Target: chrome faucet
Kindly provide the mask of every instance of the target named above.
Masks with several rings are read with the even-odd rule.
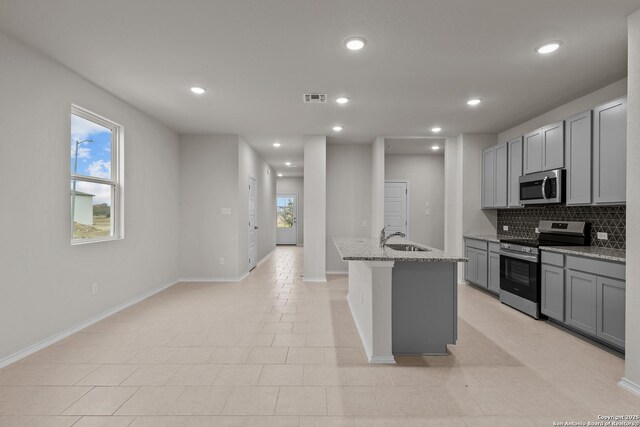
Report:
[[[386,228],[391,226],[389,225],[388,225],[384,227],[383,228],[380,233],[380,247],[383,248],[387,242],[391,237],[397,236],[402,237],[406,237],[406,235],[405,234],[401,232],[397,232],[393,233],[388,236],[386,234]]]

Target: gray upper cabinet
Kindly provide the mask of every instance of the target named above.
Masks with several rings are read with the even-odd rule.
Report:
[[[481,201],[483,209],[507,207],[507,196],[508,150],[508,146],[506,142],[489,148],[483,151],[482,166],[482,194]]]
[[[567,324],[592,335],[596,335],[597,327],[597,276],[572,270],[566,270],[566,302],[565,311]]]
[[[539,129],[524,136],[524,173],[527,174],[538,172],[542,170],[542,133]]]
[[[551,318],[564,322],[565,286],[564,268],[556,266],[544,264],[541,267],[541,312]]]
[[[490,208],[494,207],[495,166],[495,151],[494,147],[492,147],[483,151],[482,166],[482,193],[481,198],[482,208]]]
[[[566,205],[580,205],[591,204],[592,200],[591,174],[592,154],[592,112],[588,111],[570,118],[565,121],[565,152],[566,174]]]
[[[495,155],[495,170],[494,193],[494,207],[498,208],[503,207],[507,207],[508,177],[508,143],[504,143],[496,146],[494,151]]]
[[[562,121],[543,127],[541,131],[542,137],[542,170],[550,170],[564,167],[564,122]]]
[[[519,178],[523,173],[523,137],[518,137],[508,142],[508,179],[507,177],[508,185],[508,196],[507,207],[518,207],[522,206],[519,199]]]
[[[611,278],[597,277],[597,306],[598,310],[597,323],[597,336],[606,341],[619,347],[625,348],[625,281],[613,279]]]
[[[623,98],[606,104],[594,109],[593,118],[593,203],[614,203],[626,203],[626,135],[627,99]]]

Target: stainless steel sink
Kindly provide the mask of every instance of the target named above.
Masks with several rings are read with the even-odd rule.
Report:
[[[409,244],[387,244],[385,246],[397,251],[405,251],[414,252],[412,251],[425,252],[430,250],[428,249],[422,248],[415,245]]]

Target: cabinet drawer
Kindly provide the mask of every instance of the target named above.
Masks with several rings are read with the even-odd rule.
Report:
[[[488,242],[486,241],[477,240],[471,239],[466,239],[466,246],[486,251],[488,246]]]
[[[563,254],[555,253],[544,251],[541,252],[541,257],[542,263],[547,264],[549,264],[562,267],[564,266],[564,256]]]
[[[489,251],[492,252],[499,252],[500,248],[500,244],[498,243],[489,242],[488,245]]]
[[[568,269],[581,271],[601,276],[605,276],[623,280],[625,279],[625,264],[616,263],[567,255],[566,258],[566,265]]]

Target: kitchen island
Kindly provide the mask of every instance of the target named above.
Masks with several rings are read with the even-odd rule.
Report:
[[[364,238],[334,238],[334,243],[343,261],[347,261],[349,266],[349,287],[347,301],[370,363],[395,364],[394,355],[447,355],[447,344],[455,344],[457,337],[457,262],[466,262],[466,258],[448,254],[440,250],[417,244],[401,238],[393,238],[387,242],[388,247],[380,248],[378,239]],[[422,250],[405,250],[415,248]]]

